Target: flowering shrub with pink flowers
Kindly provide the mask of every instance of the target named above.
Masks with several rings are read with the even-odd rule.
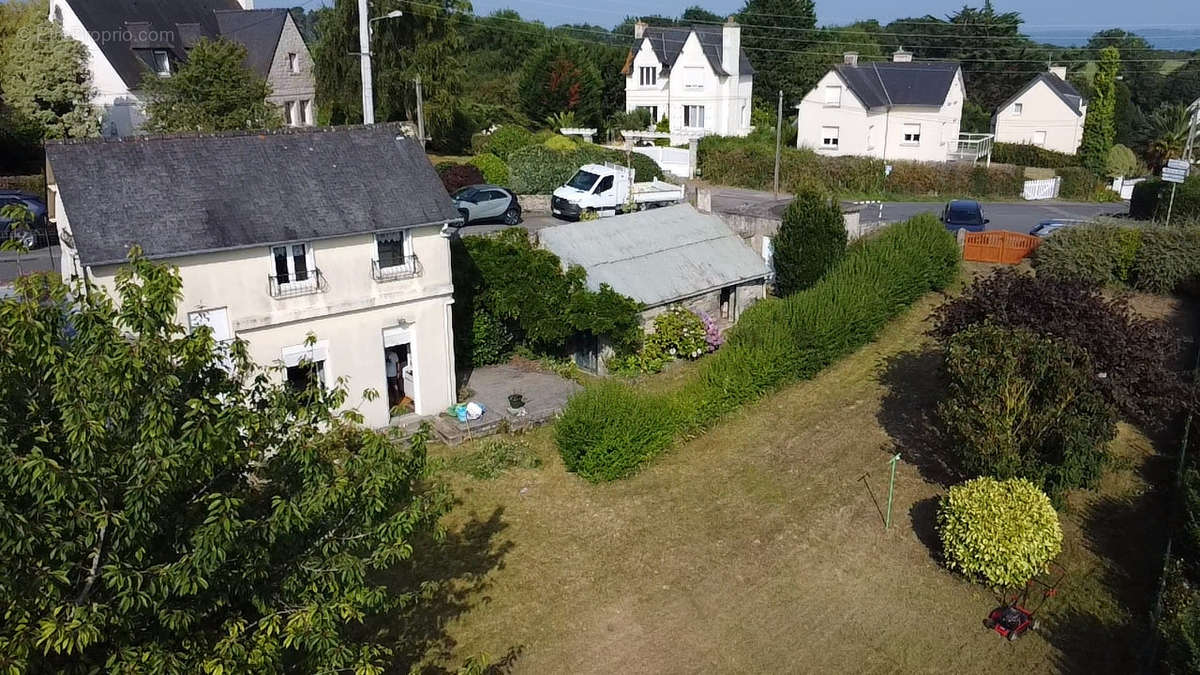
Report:
[[[695,359],[716,349],[720,342],[720,337],[711,319],[705,320],[696,314],[680,306],[673,306],[654,319],[654,332],[646,336],[640,352],[614,358],[609,361],[609,369],[620,374],[631,375],[659,372],[669,362],[676,359]]]
[[[701,311],[699,315],[705,330],[705,339],[707,346],[707,351],[711,353],[717,350],[724,342],[724,338],[720,332],[715,320],[705,312]]]

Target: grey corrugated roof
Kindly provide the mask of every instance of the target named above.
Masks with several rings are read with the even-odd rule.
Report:
[[[1032,79],[1015,94],[997,108],[997,111],[1005,109],[1026,92],[1039,82],[1044,82],[1076,116],[1083,116],[1084,98],[1073,85],[1052,73],[1040,73]]]
[[[461,219],[433,168],[416,140],[398,137],[400,125],[385,124],[368,127],[315,128],[295,131],[153,137],[46,143],[47,162],[59,189],[82,263],[96,265],[124,261],[130,245],[139,244],[150,258],[168,258],[209,251],[267,245],[285,241],[312,240],[457,220]]]
[[[858,99],[868,108],[897,105],[942,106],[960,66],[953,62],[870,62],[858,65],[835,65],[835,69]]]
[[[690,27],[647,27],[642,38],[635,45],[635,50],[640,48],[642,41],[649,41],[658,59],[668,69],[673,67],[689,36],[695,32],[704,53],[715,73],[722,77],[729,74],[722,65],[723,32],[721,26],[692,26]],[[739,50],[739,74],[751,74],[755,72],[746,55],[744,50]]]
[[[187,51],[201,36],[213,39],[222,36],[246,46],[248,51],[248,65],[260,75],[265,77],[287,13],[286,9],[243,10],[237,0],[69,0],[69,4],[87,30],[95,35],[122,35],[127,29],[133,38],[144,35],[158,38],[152,42],[131,42],[121,39],[98,40],[100,49],[128,87],[138,89],[144,73],[153,65],[151,51],[159,49],[168,51],[176,63],[186,60]],[[231,34],[225,34],[225,25],[232,30]],[[267,69],[260,64],[267,58]],[[274,36],[269,35],[269,28],[274,28]]]
[[[704,292],[768,276],[769,270],[764,261],[715,215],[700,213],[688,203],[594,221],[584,221],[545,228],[536,232],[541,245],[557,255],[565,264],[581,266],[587,273],[589,288],[598,289],[602,283],[650,307],[666,304]]]

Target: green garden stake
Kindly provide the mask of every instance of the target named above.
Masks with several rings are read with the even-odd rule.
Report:
[[[896,465],[900,458],[900,454],[898,453],[890,459],[891,469],[891,475],[889,487],[889,491],[887,508],[885,520],[885,530],[890,528],[890,522],[892,511],[894,488],[896,472]]]

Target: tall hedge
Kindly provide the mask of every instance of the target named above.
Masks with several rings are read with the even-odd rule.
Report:
[[[1079,159],[1076,155],[1054,151],[1030,144],[1000,143],[994,143],[992,153],[992,161],[997,163],[1031,167],[1036,167],[1056,169],[1075,166],[1079,166]]]
[[[1089,282],[1104,285],[1128,286],[1144,291],[1163,294],[1194,287],[1200,280],[1200,227],[1192,225],[1164,227],[1160,225],[1141,227],[1111,224],[1091,224],[1064,228],[1048,239],[1037,249],[1033,262],[1039,274],[1058,279]]]
[[[1135,185],[1130,204],[1130,217],[1143,220],[1166,220],[1172,188],[1172,184],[1158,179],[1149,179]],[[1175,185],[1175,196],[1174,205],[1170,208],[1172,223],[1187,222],[1200,222],[1200,174],[1188,176],[1184,183]]]
[[[667,395],[649,394],[617,382],[590,388],[571,398],[555,431],[557,445],[567,467],[590,481],[614,480],[630,474],[682,435],[699,432],[725,413],[794,381],[811,378],[827,366],[873,340],[886,323],[927,291],[943,289],[957,274],[959,254],[955,240],[933,216],[926,214],[854,243],[843,259],[814,286],[787,298],[762,300],[747,310],[727,336],[726,345],[705,360],[700,370],[676,392]]]
[[[846,253],[847,235],[843,216],[837,203],[827,195],[812,191],[805,191],[798,194],[784,212],[781,225],[773,247],[776,292],[782,296],[787,296],[811,286]]]
[[[624,166],[628,159],[624,152],[586,143],[573,150],[557,151],[543,145],[530,145],[514,152],[509,156],[510,183],[513,190],[520,194],[546,194],[561,186],[584,164],[612,162]],[[662,169],[653,159],[637,153],[630,153],[628,160],[634,170],[636,181],[645,181],[662,177]]]

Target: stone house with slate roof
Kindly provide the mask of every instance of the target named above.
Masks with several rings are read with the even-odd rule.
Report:
[[[177,266],[183,281],[177,321],[185,327],[209,326],[218,340],[244,339],[256,363],[282,365],[281,378],[298,385],[315,380],[330,385],[339,377],[347,378],[350,400],[372,426],[387,426],[393,405],[425,416],[438,413],[457,401],[451,312],[453,286],[447,228],[462,220],[417,141],[401,136],[398,125],[375,126],[48,142],[46,147],[49,214],[61,237],[63,279],[83,277],[112,290],[116,273],[135,244],[151,259]],[[360,400],[359,394],[370,388],[381,394],[375,401]]]
[[[833,67],[797,105],[797,148],[809,147],[819,154],[834,156],[851,155],[876,157],[884,160],[947,161],[958,149],[965,90],[960,64],[949,62],[912,62],[912,54],[902,49],[894,53],[892,62],[859,63],[857,54],[847,53],[843,64]]]
[[[1063,153],[1075,154],[1081,144],[1087,111],[1087,102],[1074,86],[1066,81],[1066,67],[1050,67],[1048,72],[1038,74],[1010,99],[998,107],[992,121],[996,142],[1028,144]]]
[[[673,143],[707,135],[744,136],[751,130],[750,113],[754,71],[741,45],[740,26],[731,21],[722,26],[651,27],[641,22],[635,23],[635,40],[622,71],[626,78],[626,110],[647,109],[655,123],[668,117]]]
[[[200,38],[224,38],[241,44],[247,48],[247,66],[270,83],[272,94],[268,100],[280,106],[288,126],[312,126],[316,119],[314,62],[296,23],[286,9],[253,9],[253,0],[50,0],[50,20],[60,24],[65,34],[86,46],[92,82],[96,92],[93,102],[102,117],[102,133],[106,136],[128,136],[137,133],[145,119],[141,84],[143,77],[169,77],[186,58],[189,50]]]

